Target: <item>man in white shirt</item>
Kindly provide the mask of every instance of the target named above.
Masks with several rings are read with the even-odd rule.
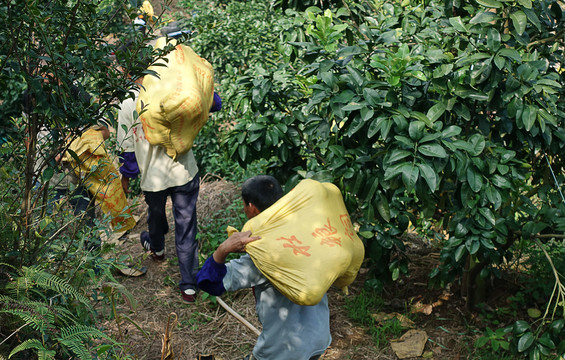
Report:
[[[171,197],[175,222],[175,243],[181,278],[179,286],[183,300],[188,303],[194,302],[196,297],[196,276],[198,264],[198,244],[196,240],[197,229],[196,206],[200,181],[197,165],[192,150],[177,156],[176,161],[168,156],[164,147],[150,144],[146,138],[140,121],[134,116],[138,91],[135,99],[129,97],[120,106],[118,114],[118,132],[117,137],[118,145],[123,151],[120,161],[122,165],[120,169],[124,190],[128,191],[129,179],[141,174],[140,186],[145,196],[145,200],[148,206],[148,231],[142,232],[140,238],[142,246],[149,251],[155,260],[165,260],[165,235],[169,229],[165,211],[165,207],[168,196]],[[217,111],[221,109],[221,98],[214,92],[214,103],[210,111]],[[137,83],[142,83],[140,78]]]

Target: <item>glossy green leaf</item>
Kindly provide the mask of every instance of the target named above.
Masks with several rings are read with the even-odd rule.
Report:
[[[504,48],[500,50],[498,54],[501,56],[504,56],[509,58],[519,63],[523,62],[520,54],[516,49],[512,48]]]
[[[475,15],[469,22],[469,23],[473,25],[476,24],[481,24],[490,23],[498,18],[498,15],[490,11],[483,11],[485,12],[480,12]]]
[[[523,334],[525,332],[529,330],[530,326],[526,321],[522,320],[519,320],[515,322],[513,326],[513,333],[517,335]]]
[[[374,110],[370,108],[366,107],[363,107],[360,112],[363,121],[366,122],[372,119],[374,115]]]
[[[367,88],[363,89],[363,96],[366,102],[372,106],[376,106],[382,101],[381,97],[377,91],[371,88]]]
[[[444,114],[446,110],[446,106],[444,102],[440,101],[434,105],[428,110],[427,114],[427,118],[432,122],[434,122],[438,119]]]
[[[389,119],[387,119],[383,121],[380,131],[382,136],[385,140],[388,136],[388,132],[389,133],[392,127],[393,123],[393,121]]]
[[[456,249],[456,250],[454,254],[456,263],[457,262],[460,262],[466,254],[466,246],[463,244]]]
[[[436,172],[434,170],[429,164],[425,163],[418,163],[417,165],[420,171],[420,173],[428,185],[431,191],[434,192],[436,189],[438,180]]]
[[[499,55],[496,55],[494,58],[495,65],[496,65],[499,70],[501,70],[505,67],[506,59],[503,57]]]
[[[498,209],[501,206],[502,200],[501,196],[499,192],[496,188],[492,186],[488,186],[485,192],[486,196],[489,201],[493,206],[494,209]]]
[[[524,33],[526,28],[527,22],[527,16],[521,9],[510,14],[510,17],[512,21],[512,23],[517,33],[520,34]]]
[[[239,156],[242,161],[245,161],[247,152],[247,146],[243,145],[239,145],[241,146],[238,146],[238,152]]]
[[[473,255],[477,253],[477,252],[480,248],[480,242],[476,241],[470,241],[465,244],[467,245],[468,243],[467,249],[469,252],[469,254]]]
[[[419,168],[411,164],[406,166],[402,167],[402,179],[404,184],[408,190],[414,189],[419,176]]]
[[[395,149],[391,151],[390,150],[389,156],[386,161],[390,164],[392,164],[400,160],[412,155],[412,153],[408,151],[399,149]]]
[[[330,87],[332,87],[337,83],[337,79],[333,73],[329,72],[322,72],[320,76],[323,82]]]
[[[495,249],[495,246],[491,240],[487,238],[483,237],[482,237],[480,241],[483,246],[488,249]]]
[[[518,345],[517,348],[519,352],[523,352],[527,350],[533,343],[535,339],[533,334],[530,332],[526,332],[526,333],[522,335],[518,341]]]
[[[487,31],[487,44],[488,48],[492,51],[496,51],[500,48],[501,44],[501,36],[499,32],[496,28],[492,27]]]
[[[376,135],[379,130],[380,130],[383,120],[383,118],[377,118],[372,120],[367,131],[367,137],[370,138]]]
[[[417,141],[421,139],[424,133],[425,126],[426,126],[424,122],[418,121],[411,121],[409,127],[409,134],[411,139]]]
[[[521,118],[525,128],[528,131],[530,131],[535,123],[537,116],[537,112],[538,108],[532,105],[528,105],[524,107]]]
[[[470,136],[468,140],[468,144],[472,147],[473,151],[471,153],[472,156],[479,156],[483,151],[485,147],[486,143],[486,142],[484,138],[481,134],[474,134]]]
[[[475,171],[472,167],[468,167],[466,172],[467,176],[467,181],[470,187],[474,192],[478,192],[482,189],[483,183],[482,174],[479,173]]]
[[[364,104],[359,103],[355,102],[351,102],[341,108],[344,111],[351,111],[358,110],[364,107]]]
[[[432,142],[442,138],[442,134],[440,133],[435,133],[429,134],[424,135],[419,141],[420,144],[423,144],[427,142]]]
[[[518,0],[518,3],[522,6],[528,9],[531,9],[532,7],[532,0]]]
[[[500,188],[509,188],[511,187],[511,183],[504,177],[499,175],[494,175],[491,179],[492,184]]]
[[[460,16],[456,17],[449,18],[449,20],[450,24],[458,31],[464,33],[468,32],[467,31],[467,29]]]
[[[502,8],[503,6],[501,2],[496,0],[477,0],[477,3],[482,6],[489,8]]]
[[[391,218],[389,204],[388,205],[388,200],[386,198],[383,194],[379,193],[378,199],[377,210],[378,212],[385,222],[389,222]]]
[[[414,147],[414,142],[410,139],[403,136],[397,135],[394,138],[394,139],[410,148]]]
[[[495,225],[496,221],[496,219],[492,211],[488,208],[481,208],[483,207],[479,208],[479,212],[485,219],[491,223],[491,225]]]
[[[418,152],[426,156],[432,157],[443,158],[447,157],[447,154],[444,148],[439,144],[426,144],[418,146]]]

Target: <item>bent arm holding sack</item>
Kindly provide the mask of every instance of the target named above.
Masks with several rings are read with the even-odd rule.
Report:
[[[326,294],[317,305],[305,306],[296,304],[276,289],[259,269],[248,254],[225,263],[227,256],[231,253],[243,253],[248,244],[266,240],[258,236],[253,236],[251,231],[233,233],[228,239],[221,244],[207,260],[197,275],[197,284],[199,288],[213,295],[219,296],[225,292],[248,288],[252,288],[256,302],[256,311],[262,326],[262,331],[253,350],[252,357],[258,360],[302,360],[317,359],[331,343],[328,300]],[[248,218],[253,218],[273,204],[282,196],[282,189],[277,180],[270,176],[260,175],[247,180],[241,187],[245,213]]]

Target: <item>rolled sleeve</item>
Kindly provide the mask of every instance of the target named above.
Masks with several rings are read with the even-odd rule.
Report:
[[[213,104],[210,110],[210,112],[216,112],[221,110],[222,106],[222,101],[219,95],[215,92],[214,91],[213,100]]]
[[[128,178],[136,178],[140,171],[136,159],[135,152],[123,152],[119,157],[119,162],[123,165],[121,165],[119,170],[122,175]]]

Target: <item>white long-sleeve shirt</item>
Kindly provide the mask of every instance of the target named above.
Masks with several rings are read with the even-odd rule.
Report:
[[[133,116],[136,109],[136,101],[138,92],[135,99],[129,98],[120,104],[120,108],[118,114],[118,123],[117,138],[118,146],[125,152],[135,152],[136,157],[141,176],[140,188],[144,191],[155,192],[165,190],[172,187],[184,185],[193,179],[198,172],[198,167],[194,156],[192,150],[182,154],[178,155],[176,161],[168,156],[164,147],[150,144],[145,137],[144,131],[140,121]]]

